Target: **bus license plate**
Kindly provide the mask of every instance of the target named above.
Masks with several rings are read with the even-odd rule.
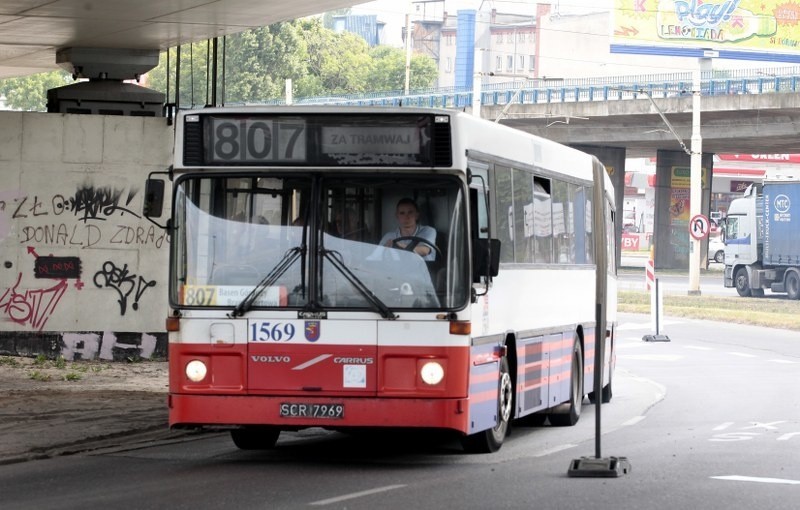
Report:
[[[280,403],[280,417],[292,418],[295,417],[313,418],[334,419],[340,419],[344,417],[344,404],[319,404],[297,403]]]

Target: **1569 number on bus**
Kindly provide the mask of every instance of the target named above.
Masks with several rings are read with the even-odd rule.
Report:
[[[287,322],[253,321],[250,325],[251,332],[250,337],[250,342],[286,342],[290,341],[294,338],[296,331],[294,324]]]

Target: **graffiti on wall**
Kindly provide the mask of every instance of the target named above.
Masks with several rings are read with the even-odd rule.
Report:
[[[23,190],[5,190],[0,193],[0,243],[4,244],[8,255],[3,265],[7,271],[19,264],[14,262],[14,251],[24,249],[34,258],[33,271],[22,267],[6,273],[0,286],[0,320],[10,321],[20,328],[40,332],[44,331],[61,304],[69,301],[70,293],[83,290],[84,284],[81,280],[82,270],[92,267],[94,287],[114,291],[120,316],[124,316],[131,310],[138,311],[143,298],[154,293],[147,293],[148,289],[156,286],[156,279],[144,277],[141,270],[115,260],[88,255],[78,256],[78,250],[107,249],[124,249],[129,253],[144,249],[159,249],[170,240],[165,231],[154,225],[142,224],[142,216],[135,211],[141,194],[136,187],[121,185],[98,186],[88,181],[75,187],[73,192],[27,192]],[[80,330],[93,330],[91,319]],[[17,245],[22,244],[25,248],[11,248],[15,241]],[[113,307],[113,300],[103,300]]]
[[[156,280],[148,280],[141,276],[130,272],[126,263],[120,268],[113,261],[105,261],[101,270],[94,274],[94,283],[97,288],[110,288],[115,290],[120,298],[117,301],[120,307],[120,314],[125,315],[129,298],[133,292],[133,298],[132,309],[138,310],[140,298],[147,289],[156,285]]]
[[[61,336],[62,342],[60,355],[67,360],[82,360],[101,359],[105,360],[144,359],[152,358],[157,346],[157,337],[148,333],[134,334],[104,332],[102,333],[65,333]]]
[[[6,193],[0,196],[0,212],[3,216],[3,221],[0,225],[0,235],[8,231],[7,218],[20,223],[19,240],[21,244],[35,243],[39,245],[87,248],[99,246],[154,246],[160,249],[167,238],[166,233],[154,225],[143,226],[138,224],[141,216],[132,210],[131,205],[139,190],[82,185],[70,196],[59,194],[47,196]],[[128,220],[137,224],[127,224]]]
[[[42,332],[7,331],[0,333],[0,353],[7,355],[26,356],[44,355],[51,359],[63,358],[70,361],[85,360],[129,361],[141,359],[163,359],[167,357],[168,345],[166,333],[152,332],[94,331],[76,333],[66,332]]]
[[[21,287],[22,273],[19,273],[15,283],[0,295],[0,312],[10,320],[22,326],[31,328],[38,331],[42,331],[48,320],[54,312],[68,287],[66,280],[62,279],[49,288],[25,289]]]
[[[81,260],[77,257],[65,257],[41,256],[36,258],[34,269],[34,274],[35,278],[50,278],[79,279],[81,272]]]

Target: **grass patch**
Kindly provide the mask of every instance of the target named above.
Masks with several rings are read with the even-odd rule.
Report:
[[[29,378],[33,380],[42,382],[46,382],[51,380],[51,376],[48,374],[36,370],[29,372]]]
[[[720,321],[794,330],[800,330],[800,301],[786,299],[782,297],[747,298],[737,297],[665,295],[664,300],[664,314],[671,316]],[[618,312],[650,314],[650,296],[648,292],[630,291],[619,291],[618,296]]]
[[[63,376],[63,380],[68,382],[77,381],[81,379],[82,375],[78,373],[74,372],[69,372]]]
[[[12,357],[8,356],[0,356],[0,366],[18,367],[20,365],[19,361]]]

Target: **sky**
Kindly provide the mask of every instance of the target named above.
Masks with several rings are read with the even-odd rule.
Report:
[[[386,29],[387,43],[391,45],[401,45],[402,28],[405,22],[405,14],[410,11],[412,1],[402,0],[377,0],[357,5],[352,8],[352,12],[358,14],[377,14],[380,21],[386,22]],[[546,0],[445,0],[445,12],[454,13],[461,9],[478,9],[482,4],[489,9],[494,8],[500,12],[518,14],[527,14],[534,15],[537,3],[549,3]],[[593,12],[610,9],[611,0],[550,0],[553,11],[562,14]]]

